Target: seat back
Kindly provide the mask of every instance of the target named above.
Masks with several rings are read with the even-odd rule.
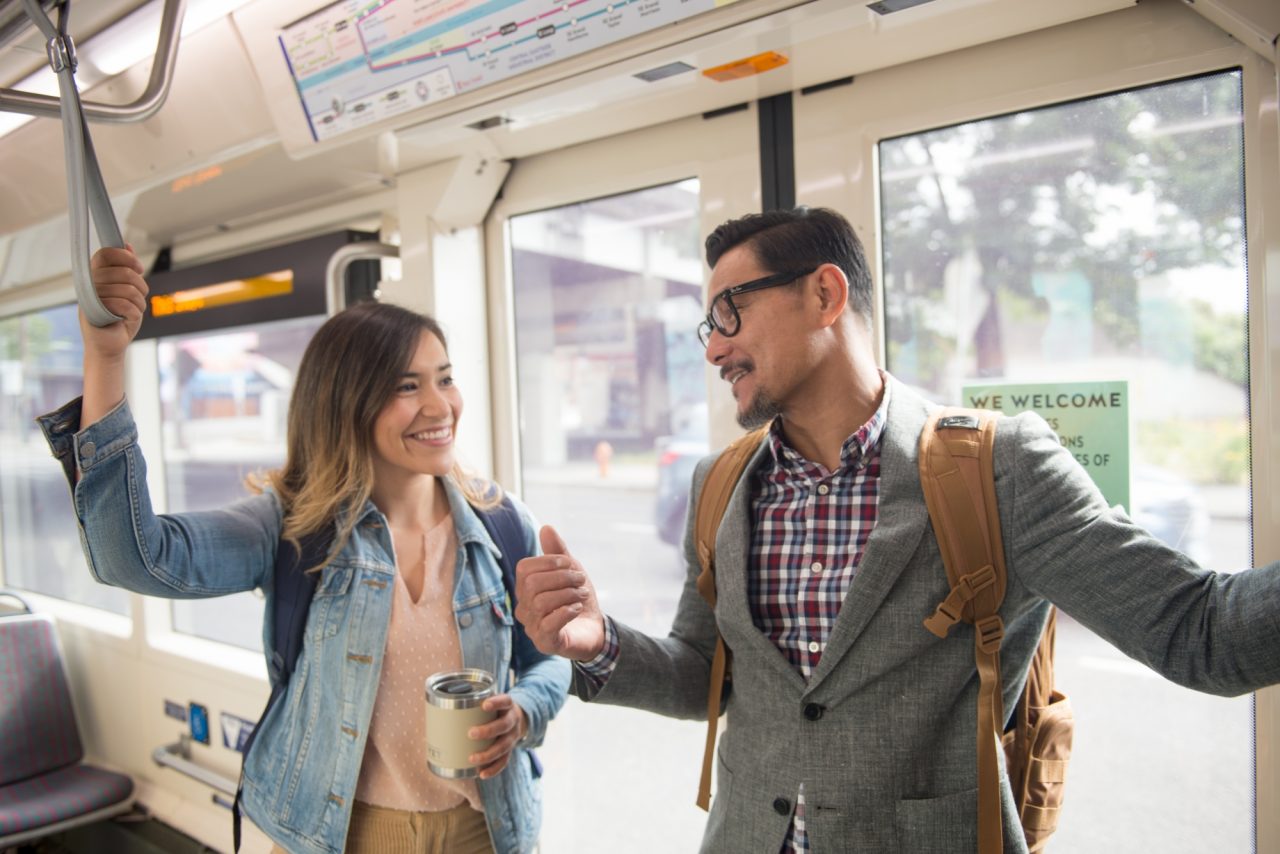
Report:
[[[53,621],[45,614],[20,614],[0,618],[0,787],[80,762],[83,752]]]

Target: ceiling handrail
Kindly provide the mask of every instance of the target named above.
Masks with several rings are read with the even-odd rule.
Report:
[[[325,276],[326,314],[331,317],[346,308],[345,274],[353,262],[364,259],[398,258],[400,250],[398,246],[377,241],[360,241],[344,245],[336,250],[327,262]]]
[[[177,45],[185,12],[186,0],[165,0],[162,13],[155,57],[147,86],[138,98],[128,104],[110,104],[86,100],[82,104],[83,115],[90,120],[114,123],[126,123],[146,120],[155,114],[167,99],[171,87],[177,55]],[[15,112],[41,117],[59,118],[61,114],[61,101],[56,97],[4,88],[0,88],[0,111]],[[44,31],[40,23],[32,14],[33,7],[47,20],[38,3],[22,0],[30,18]]]
[[[83,115],[74,76],[76,61],[74,43],[67,31],[69,3],[64,1],[59,8],[58,24],[55,26],[37,0],[22,0],[28,15],[46,37],[49,63],[58,80],[61,97],[60,101],[66,171],[72,276],[78,302],[86,320],[95,327],[105,327],[121,319],[109,311],[100,300],[92,283],[89,265],[89,221],[91,213],[102,246],[121,247],[125,245],[105,187],[89,133]]]

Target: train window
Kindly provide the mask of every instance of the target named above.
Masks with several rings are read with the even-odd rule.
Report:
[[[286,415],[294,379],[304,348],[324,318],[310,317],[237,327],[231,330],[161,338],[158,347],[162,425],[162,441],[168,511],[175,512],[218,508],[248,494],[245,477],[283,465],[285,455]],[[171,605],[173,630],[255,650],[262,650],[263,601],[250,593],[205,600],[174,600]]]
[[[513,284],[523,497],[541,521],[553,523],[593,578],[603,609],[619,621],[660,637],[668,632],[685,576],[681,542],[693,465],[708,452],[708,421],[703,352],[694,332],[701,315],[702,272],[698,180],[685,181],[510,218],[510,269]],[[694,790],[670,786],[652,767],[695,767],[704,731],[701,726],[626,709],[595,707],[580,715],[571,703],[548,737],[548,763],[558,763],[546,798],[574,804],[573,811],[550,811],[543,835],[543,847],[571,850],[584,840],[608,838],[616,851],[651,851],[657,821],[669,849],[697,847],[705,817],[691,806]],[[646,810],[645,819],[620,821],[617,791],[600,787],[599,768],[627,782],[628,809]],[[569,752],[585,756],[581,775],[559,764],[569,731]]]
[[[74,512],[64,476],[33,420],[37,415],[53,410],[81,393],[83,351],[75,306],[63,306],[0,320],[0,532],[3,544],[3,579],[6,586],[26,590],[128,616],[130,599],[125,591],[98,584],[89,573],[81,549]]]
[[[969,381],[1125,380],[1128,384],[1132,424],[1131,515],[1153,533],[1212,568],[1231,571],[1250,566],[1249,435],[1241,76],[1228,71],[886,140],[879,145],[887,367],[940,401],[957,402]],[[1059,617],[1057,679],[1073,697],[1079,726],[1064,817],[1054,844],[1068,850],[1247,850],[1251,847],[1251,700],[1215,698],[1178,689],[1123,656],[1068,618]],[[1127,785],[1133,780],[1177,780],[1175,785]]]

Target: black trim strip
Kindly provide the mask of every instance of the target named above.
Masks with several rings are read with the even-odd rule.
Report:
[[[830,89],[851,85],[855,80],[854,76],[848,76],[804,87],[800,91],[801,96],[805,96]]]
[[[749,104],[745,102],[709,111],[703,113],[701,117],[705,120],[712,119],[717,117],[742,111],[749,108]]]
[[[763,210],[788,209],[796,206],[794,158],[794,130],[792,96],[789,91],[772,97],[761,99],[758,103],[759,114],[760,170]]]

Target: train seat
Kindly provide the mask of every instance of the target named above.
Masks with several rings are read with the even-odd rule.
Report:
[[[132,804],[134,785],[130,777],[83,763],[83,750],[52,619],[48,615],[28,613],[0,616],[0,850],[128,810]]]

